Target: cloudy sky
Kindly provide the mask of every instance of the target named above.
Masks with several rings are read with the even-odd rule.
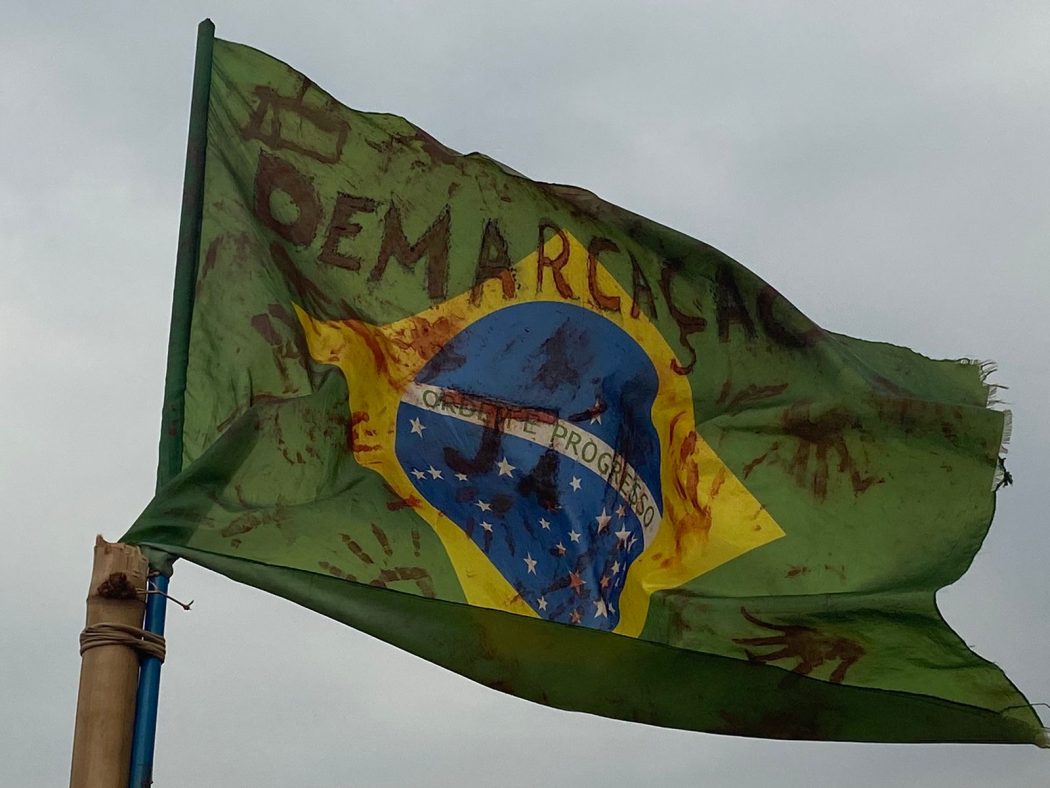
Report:
[[[291,63],[350,106],[404,115],[459,151],[480,150],[535,178],[571,183],[714,244],[756,271],[820,324],[835,331],[907,345],[931,356],[994,359],[1016,420],[1008,463],[1017,483],[1001,494],[995,526],[967,576],[938,597],[947,618],[978,652],[1001,665],[1033,701],[1050,701],[1050,531],[1045,510],[1050,464],[1050,9],[1046,2],[845,3],[341,2],[326,3],[18,3],[5,8],[0,38],[0,497],[5,548],[0,555],[0,782],[13,786],[57,786],[67,779],[79,660],[76,650],[95,532],[117,539],[149,500],[153,485],[196,23],[210,15],[220,37],[252,44]],[[469,785],[874,786],[1041,785],[1050,773],[1050,754],[1025,746],[905,746],[773,743],[658,729],[543,708],[484,688],[279,599],[180,563],[171,586],[176,597],[196,599],[193,611],[169,613],[169,661],[164,670],[156,779],[159,786]]]

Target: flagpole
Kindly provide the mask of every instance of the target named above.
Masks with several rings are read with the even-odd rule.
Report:
[[[70,788],[90,788],[125,785],[129,772],[130,730],[134,713],[139,651],[143,646],[142,624],[143,612],[143,594],[146,586],[147,562],[141,551],[135,546],[106,542],[100,535],[96,538],[90,586],[86,604],[86,624],[81,636],[81,666],[70,773]]]
[[[140,667],[130,754],[130,770],[128,784],[130,788],[148,788],[152,783],[152,774],[158,712],[160,676],[162,661],[154,656],[144,656],[140,661]],[[168,582],[169,578],[162,574],[155,574],[150,580],[146,604],[145,630],[163,638],[165,625]]]
[[[178,247],[177,252],[157,481],[158,489],[181,472],[183,448],[182,436],[186,372],[202,220],[208,113],[215,26],[209,18],[198,25]],[[153,656],[144,656],[141,664],[131,747],[129,788],[149,788],[152,780],[158,709],[161,660]],[[170,569],[168,564],[150,577],[151,587],[147,599],[144,630],[163,637]]]

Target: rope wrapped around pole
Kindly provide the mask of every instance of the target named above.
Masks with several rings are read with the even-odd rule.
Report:
[[[122,645],[136,650],[141,656],[145,655],[154,657],[163,662],[166,650],[164,637],[134,626],[114,623],[98,623],[87,627],[80,633],[80,655],[93,648],[114,645]]]

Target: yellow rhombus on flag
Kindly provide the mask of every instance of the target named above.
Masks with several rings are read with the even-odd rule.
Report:
[[[694,428],[693,398],[687,378],[674,372],[675,354],[644,314],[630,314],[630,296],[597,260],[589,264],[587,252],[569,233],[562,233],[514,267],[519,280],[538,283],[534,292],[516,293],[509,307],[499,279],[484,281],[476,289],[382,327],[355,320],[317,321],[296,307],[313,359],[338,366],[346,377],[352,416],[367,426],[367,437],[353,445],[356,460],[373,470],[435,530],[448,554],[469,604],[541,617],[550,607],[544,593],[521,594],[547,555],[505,556],[507,568],[495,565],[485,547],[484,511],[472,511],[475,501],[462,501],[462,518],[442,509],[443,495],[430,490],[453,483],[451,469],[423,471],[413,466],[424,464],[414,449],[429,442],[443,420],[454,450],[474,454],[469,445],[475,436],[455,431],[459,423],[470,424],[474,433],[490,431],[534,462],[551,450],[563,459],[561,473],[568,486],[578,467],[608,506],[592,505],[594,538],[604,536],[607,567],[598,582],[621,587],[618,611],[601,595],[589,611],[573,605],[565,616],[595,617],[613,631],[637,637],[645,622],[650,594],[679,585],[784,533]],[[648,416],[658,440],[659,476],[653,479],[658,497],[620,451],[590,430],[611,429],[616,407],[598,397],[582,419],[562,418],[549,408],[524,407],[488,394],[435,385],[435,372],[455,352],[448,343],[472,328],[480,334],[472,343],[506,345],[505,326],[515,315],[541,332],[543,318],[553,314],[571,324],[580,309],[611,325],[604,328],[642,352],[657,383]],[[573,292],[587,292],[589,276],[614,307],[602,308],[592,300],[567,297],[556,287],[559,281]],[[557,510],[581,505],[586,494],[581,488],[563,497],[549,517],[555,521],[566,517]],[[557,269],[561,278],[539,276],[537,259],[566,260]],[[515,480],[524,474],[516,467],[498,472],[513,497]],[[543,507],[539,500],[533,516],[535,527],[546,531]],[[475,513],[480,541],[461,525]],[[467,473],[459,473],[460,491],[477,490]],[[498,376],[497,369],[487,368],[481,386]],[[506,367],[511,376],[520,374],[514,356]],[[567,344],[561,351],[571,359],[579,350]],[[568,547],[554,548],[554,560],[567,554]],[[486,471],[496,466],[494,454]],[[398,452],[399,441],[410,446]],[[376,374],[356,374],[372,368]]]

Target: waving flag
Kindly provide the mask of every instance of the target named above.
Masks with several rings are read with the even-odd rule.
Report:
[[[661,725],[754,736],[850,740],[1039,742],[1039,718],[999,669],[972,653],[939,617],[934,594],[965,572],[990,524],[1008,415],[990,408],[985,367],[969,361],[933,361],[908,350],[844,337],[817,327],[756,276],[713,248],[570,187],[533,182],[481,154],[459,155],[400,117],[351,111],[290,67],[248,47],[215,40],[211,63],[202,191],[190,267],[179,280],[162,458],[175,472],[124,538],[289,598],[498,689],[551,705]]]

